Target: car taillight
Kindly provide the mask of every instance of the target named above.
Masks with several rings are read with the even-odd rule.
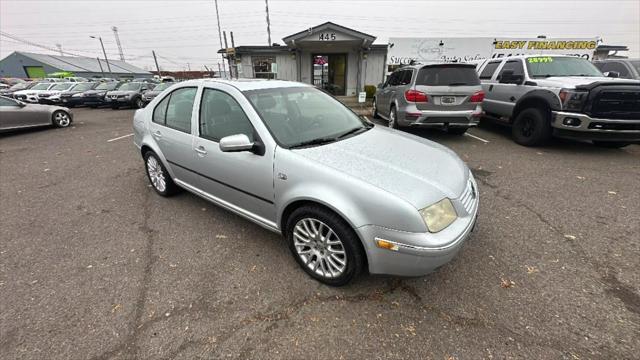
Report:
[[[411,102],[428,102],[428,99],[427,94],[424,93],[416,90],[408,90],[404,93],[406,101]]]
[[[485,94],[483,91],[479,91],[475,93],[470,97],[470,102],[474,103],[478,103],[483,101]]]

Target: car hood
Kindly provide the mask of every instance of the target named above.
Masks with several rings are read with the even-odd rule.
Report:
[[[114,95],[131,95],[138,94],[138,91],[121,91],[115,90],[117,91],[111,91],[107,92],[108,97],[109,96]]]
[[[36,94],[47,92],[49,92],[49,90],[36,90],[26,89],[28,90],[23,90],[17,91],[13,94],[17,95]]]
[[[36,104],[25,103],[25,109],[28,109],[34,111],[43,112],[47,112],[52,113],[57,110],[62,110],[66,111],[71,114],[71,112],[67,108],[59,106],[54,105],[50,105]]]
[[[466,185],[469,175],[469,170],[463,161],[451,150],[441,145],[417,136],[376,126],[370,130],[344,140],[320,146],[293,150],[298,154],[393,194],[410,203],[419,210],[446,197],[453,199],[461,195]]]
[[[605,77],[581,77],[578,76],[574,77],[560,77],[538,78],[533,80],[540,86],[548,87],[567,88],[574,88],[581,85],[587,85],[596,82],[608,82],[625,83],[636,84],[640,83],[640,82],[636,80],[615,78]]]

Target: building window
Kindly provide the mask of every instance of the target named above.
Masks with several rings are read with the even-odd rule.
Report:
[[[257,78],[275,79],[277,75],[276,66],[275,67],[276,60],[274,56],[254,56],[252,58],[254,77]]]

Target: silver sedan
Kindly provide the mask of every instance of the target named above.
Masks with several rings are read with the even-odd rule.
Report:
[[[29,104],[10,98],[0,96],[0,131],[7,131],[33,127],[48,126],[53,126],[61,128],[67,127],[71,124],[73,119],[72,114],[69,109],[63,107],[46,105],[33,104]]]
[[[155,98],[147,107],[136,111],[133,123],[135,144],[144,160],[148,178],[158,194],[168,196],[183,188],[285,237],[296,261],[312,277],[326,284],[337,286],[348,283],[364,270],[374,274],[417,276],[432,272],[452,259],[473,230],[478,210],[478,193],[475,180],[465,163],[448,148],[413,135],[374,125],[367,120],[359,117],[331,96],[309,85],[283,81],[259,81],[192,80],[174,85]]]

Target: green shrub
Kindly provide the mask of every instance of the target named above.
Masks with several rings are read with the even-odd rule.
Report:
[[[364,89],[366,93],[366,97],[369,99],[373,98],[373,97],[375,94],[376,90],[376,86],[372,85],[366,85],[365,84]]]

